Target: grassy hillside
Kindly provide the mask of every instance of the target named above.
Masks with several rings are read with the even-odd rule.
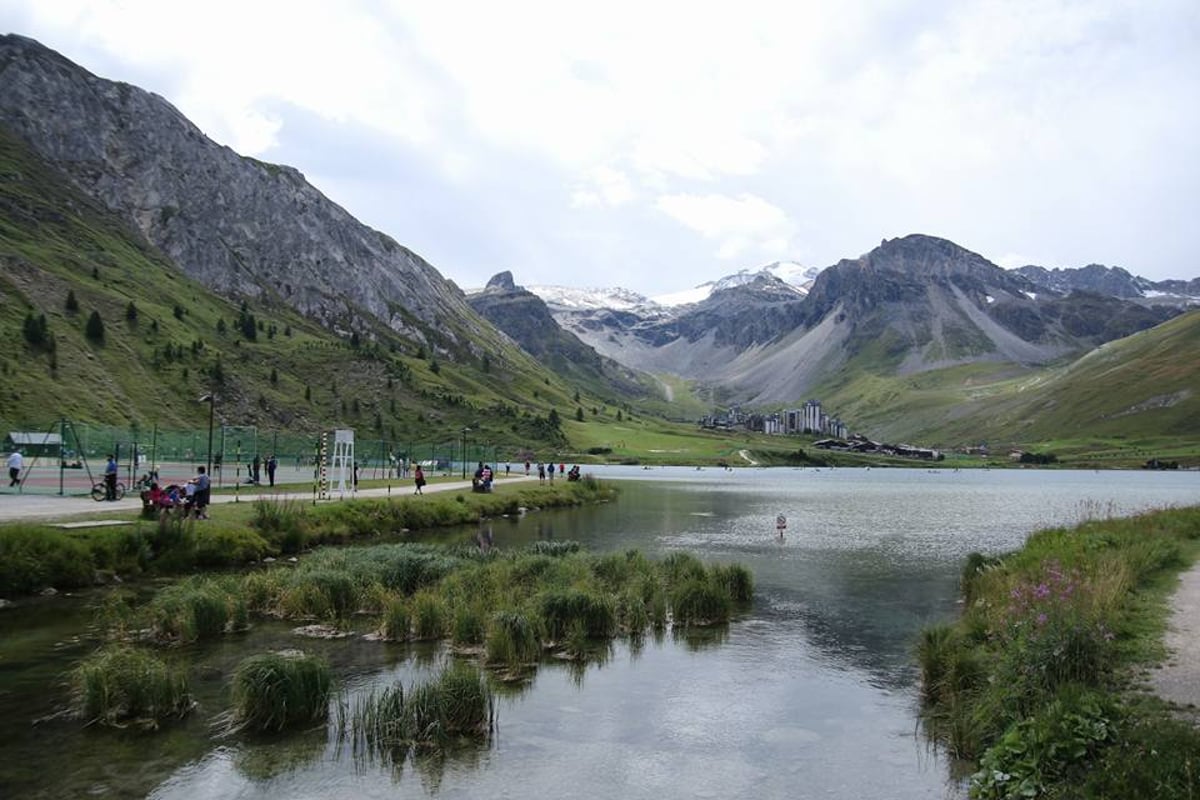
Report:
[[[577,390],[498,337],[470,352],[442,349],[434,336],[428,343],[403,338],[371,317],[358,318],[354,335],[328,331],[269,298],[240,300],[219,297],[183,275],[169,260],[97,203],[86,198],[12,136],[0,128],[0,332],[0,422],[9,427],[43,428],[58,417],[124,426],[203,427],[209,410],[197,398],[215,390],[226,424],[304,431],[337,426],[354,427],[363,435],[413,440],[453,438],[469,425],[478,441],[544,448],[563,444],[562,434],[549,420],[552,408],[565,417],[577,404],[601,406],[614,400]]]
[[[1070,364],[1035,370],[1014,364],[980,363],[912,375],[895,375],[884,365],[865,358],[858,359],[817,392],[826,406],[869,435],[888,440],[910,439],[946,447],[984,442],[1000,445],[1031,446],[1135,464],[1153,455],[1164,457],[1200,452],[1200,311],[1192,311],[1151,329],[1108,343]]]

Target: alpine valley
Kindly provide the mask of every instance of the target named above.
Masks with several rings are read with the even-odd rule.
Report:
[[[394,438],[450,436],[468,425],[498,444],[580,452],[597,443],[632,436],[631,419],[688,437],[698,416],[731,403],[767,414],[817,397],[859,433],[950,448],[986,440],[1034,446],[1127,438],[1193,447],[1200,442],[1200,287],[1200,279],[1152,282],[1113,267],[1003,269],[953,242],[920,233],[886,241],[867,253],[817,270],[784,261],[653,300],[624,289],[522,288],[508,271],[468,294],[390,235],[368,228],[308,183],[298,170],[241,156],[208,138],[162,97],[96,76],[29,38],[0,36],[0,329],[0,377],[5,423],[35,425],[60,416],[117,424],[195,425],[205,413],[195,398],[214,388],[221,393],[224,412],[246,423],[305,431],[348,425]]]

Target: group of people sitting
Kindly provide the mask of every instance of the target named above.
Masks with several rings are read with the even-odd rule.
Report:
[[[196,476],[181,484],[160,485],[156,475],[148,475],[143,478],[142,484],[149,486],[140,493],[143,505],[143,513],[152,516],[161,516],[173,513],[182,513],[185,517],[194,516],[198,519],[208,519],[207,510],[210,497],[210,480],[205,467],[200,465]]]
[[[477,469],[474,473],[472,481],[472,491],[483,493],[491,492],[494,475],[492,468],[480,461]]]

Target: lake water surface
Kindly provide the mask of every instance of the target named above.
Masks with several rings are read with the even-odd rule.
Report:
[[[0,797],[306,798],[359,797],[806,798],[935,798],[960,796],[950,765],[927,745],[917,729],[914,643],[921,626],[956,615],[957,577],[966,553],[1012,550],[1034,529],[1200,501],[1200,473],[1029,471],[600,468],[598,476],[621,480],[619,501],[585,509],[543,512],[490,523],[497,547],[516,547],[537,539],[580,540],[595,552],[639,548],[652,557],[683,549],[711,562],[741,561],[756,575],[756,598],[751,608],[724,629],[696,637],[648,637],[639,648],[619,640],[604,662],[581,669],[544,663],[530,685],[500,695],[498,736],[484,749],[386,767],[355,760],[322,730],[281,739],[215,738],[210,723],[226,706],[225,685],[233,665],[245,655],[287,645],[325,654],[351,694],[400,679],[406,685],[437,670],[447,656],[437,647],[297,640],[284,625],[260,624],[249,634],[179,654],[190,660],[201,713],[156,735],[80,728],[73,720],[30,723],[64,705],[63,672],[93,644],[74,640],[89,619],[81,601],[58,600],[0,613]],[[775,535],[778,514],[788,518],[785,536]],[[452,533],[450,538],[469,539],[475,530]]]

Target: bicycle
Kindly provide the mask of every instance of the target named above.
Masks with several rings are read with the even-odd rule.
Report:
[[[92,499],[98,502],[106,500],[108,491],[106,481],[102,480],[94,484],[91,491],[91,495]],[[124,497],[126,489],[123,483],[117,481],[115,489],[115,499],[120,500]]]

